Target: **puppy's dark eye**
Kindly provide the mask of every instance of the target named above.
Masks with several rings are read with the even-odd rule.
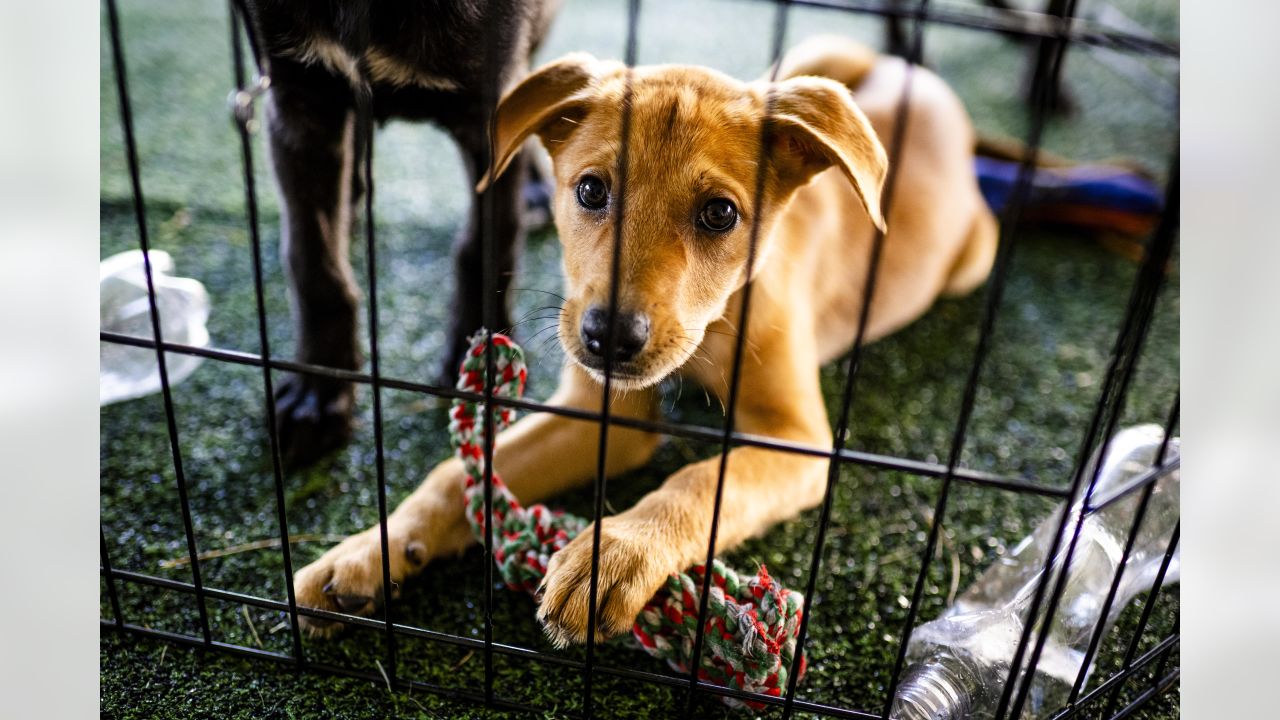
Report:
[[[576,191],[577,199],[583,207],[594,210],[602,209],[607,205],[609,198],[608,188],[601,179],[593,175],[585,175],[579,181]]]
[[[733,203],[723,198],[715,198],[704,204],[698,216],[698,223],[703,229],[714,232],[724,232],[732,228],[736,223],[738,216],[737,210]]]

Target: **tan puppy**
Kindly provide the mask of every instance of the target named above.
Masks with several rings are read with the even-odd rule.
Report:
[[[875,225],[885,226],[880,207],[887,162],[881,139],[890,137],[905,78],[905,64],[839,38],[811,40],[787,55],[775,82],[743,83],[708,69],[682,66],[637,67],[631,74],[631,128],[624,200],[617,196],[622,111],[629,75],[623,65],[574,54],[541,68],[508,94],[497,111],[497,173],[530,135],[539,135],[553,158],[556,180],[555,218],[564,251],[567,297],[558,328],[569,359],[552,402],[598,413],[616,210],[624,202],[614,378],[613,414],[647,419],[658,411],[655,383],[680,371],[725,399],[744,283],[754,283],[735,428],[830,450],[832,439],[819,385],[819,367],[847,350],[855,335]],[[917,67],[912,80],[910,110],[867,339],[879,338],[918,317],[941,295],[967,292],[985,280],[996,252],[996,225],[979,193],[972,166],[973,130],[960,101],[936,75]],[[599,580],[599,637],[622,634],[668,574],[705,559],[719,457],[686,466],[629,510],[603,520]],[[819,458],[742,446],[729,453],[718,542],[720,552],[821,501],[828,463]],[[497,438],[495,467],[526,504],[591,480],[596,472],[599,429],[595,423],[535,413]],[[463,513],[461,464],[452,459],[440,464],[388,520],[391,577],[397,584],[434,558],[460,551],[472,541]],[[371,612],[381,584],[380,534],[377,526],[343,541],[297,575],[298,600],[305,606]],[[589,530],[553,558],[538,616],[559,644],[585,640],[592,536]],[[615,426],[609,432],[607,468],[614,475],[645,463],[660,437]],[[767,97],[772,105],[768,160],[758,164]],[[753,223],[759,224],[756,263],[745,273]],[[755,190],[761,166],[765,172],[758,204]],[[332,625],[309,619],[313,630]]]

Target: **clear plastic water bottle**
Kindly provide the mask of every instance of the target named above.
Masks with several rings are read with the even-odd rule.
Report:
[[[132,250],[106,258],[100,264],[100,326],[102,330],[151,339],[153,334],[142,251]],[[206,290],[198,280],[170,276],[174,263],[168,253],[153,249],[149,254],[164,341],[195,346],[205,346],[210,342],[206,324],[210,307]],[[143,396],[161,390],[155,350],[105,342],[100,344],[100,405]],[[170,353],[165,356],[170,384],[176,384],[190,375],[200,363],[200,357]]]
[[[1056,511],[1008,554],[1000,558],[937,619],[915,628],[908,645],[909,666],[896,694],[891,715],[895,720],[986,720],[995,716],[1060,517]],[[1179,471],[1175,468],[1157,482],[1107,618],[1100,617],[1142,494],[1136,491],[1086,518],[1069,568],[1063,594],[1033,678],[1022,718],[1042,718],[1064,707],[1100,618],[1107,630],[1134,596],[1151,589],[1179,516]],[[1096,506],[1155,465],[1164,431],[1157,425],[1143,425],[1121,431],[1111,439],[1092,499]],[[1050,591],[1064,568],[1067,551],[1084,499],[1077,497],[1051,570]],[[1163,579],[1166,584],[1176,582],[1180,573],[1176,552]],[[1164,462],[1179,457],[1179,438],[1171,439]],[[1036,640],[1048,601],[1044,601],[1030,640]],[[1086,485],[1098,460],[1096,453],[1084,475]],[[1023,681],[1031,650],[1026,651],[1018,682]]]

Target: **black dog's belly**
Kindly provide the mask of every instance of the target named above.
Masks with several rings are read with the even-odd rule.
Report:
[[[545,32],[557,0],[421,0],[412,3],[358,0],[340,3],[305,0],[250,0],[262,31],[266,53],[273,58],[288,58],[308,64],[322,64],[339,75],[349,73],[345,60],[363,61],[371,77],[379,116],[446,120],[439,115],[450,114],[457,100],[479,99],[499,88],[510,72],[523,65]]]

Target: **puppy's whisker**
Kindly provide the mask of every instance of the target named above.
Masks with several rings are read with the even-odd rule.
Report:
[[[538,363],[535,363],[535,367],[539,367],[542,358],[552,357],[552,353],[544,353],[543,351],[546,347],[548,343],[554,343],[554,347],[561,348],[559,341],[560,337],[558,331],[547,339],[543,341],[541,346],[538,349]],[[562,366],[565,361],[565,357],[562,350],[557,358]]]
[[[697,359],[709,365],[713,365],[713,363],[706,353],[701,351],[701,345],[687,336],[680,336],[676,338],[677,342],[683,343],[682,349],[688,351],[688,357],[692,359]]]
[[[724,335],[735,338],[741,333],[740,329],[727,317],[722,317],[721,320],[727,324],[733,330],[733,334],[725,333],[722,331],[716,331],[709,328],[705,329],[705,332],[711,332]],[[759,363],[760,357],[758,353],[758,349],[753,341],[748,337],[745,344],[746,350],[751,352],[753,358]]]
[[[551,323],[539,330],[530,337],[528,342],[531,343],[537,339],[539,335],[541,335],[549,330],[552,330],[558,326],[558,323]],[[542,349],[540,346],[539,353]]]
[[[738,334],[717,330],[713,330],[708,328],[701,331],[708,333],[720,335],[731,338],[736,338]],[[684,330],[698,330],[695,328],[684,328]]]
[[[538,346],[533,354],[534,359],[532,366],[535,368],[539,367],[541,359],[549,354],[543,352],[546,348],[545,342]],[[526,347],[531,346],[538,336],[545,333],[549,330],[553,330],[558,327],[558,323],[552,323],[535,333],[526,344]],[[558,332],[554,332],[549,338],[554,339],[558,339]]]
[[[511,292],[535,292],[550,295],[562,301],[562,303],[568,302],[566,298],[563,296],[553,292],[536,288],[520,288],[515,287],[507,289]]]
[[[548,338],[542,342],[538,349],[539,354],[546,350],[546,346],[550,343],[554,343],[556,346],[560,346],[559,339],[560,341],[560,336],[558,332],[555,332]],[[561,355],[563,359],[563,351]]]
[[[529,318],[537,313],[552,310],[562,311],[563,307],[560,305],[548,305],[535,308],[524,314],[519,320],[508,327],[508,330],[512,329],[527,321]]]
[[[535,320],[559,318],[560,312],[548,312],[552,308],[545,308],[532,311],[524,316],[517,322],[513,323],[511,327],[516,327],[524,323]],[[540,315],[534,315],[540,312],[545,314]]]
[[[721,382],[724,387],[726,396],[729,392],[728,382],[724,374],[725,368],[716,363],[702,350],[699,344],[688,357],[698,360],[709,366],[717,369],[721,378]],[[679,339],[683,342],[693,343],[693,339],[686,336]],[[722,409],[727,413],[727,408],[724,408],[724,402],[721,398]]]
[[[558,315],[542,315],[544,316],[531,317],[523,319],[509,326],[505,332],[509,334],[514,329],[528,323],[540,321],[557,320],[558,322]]]

